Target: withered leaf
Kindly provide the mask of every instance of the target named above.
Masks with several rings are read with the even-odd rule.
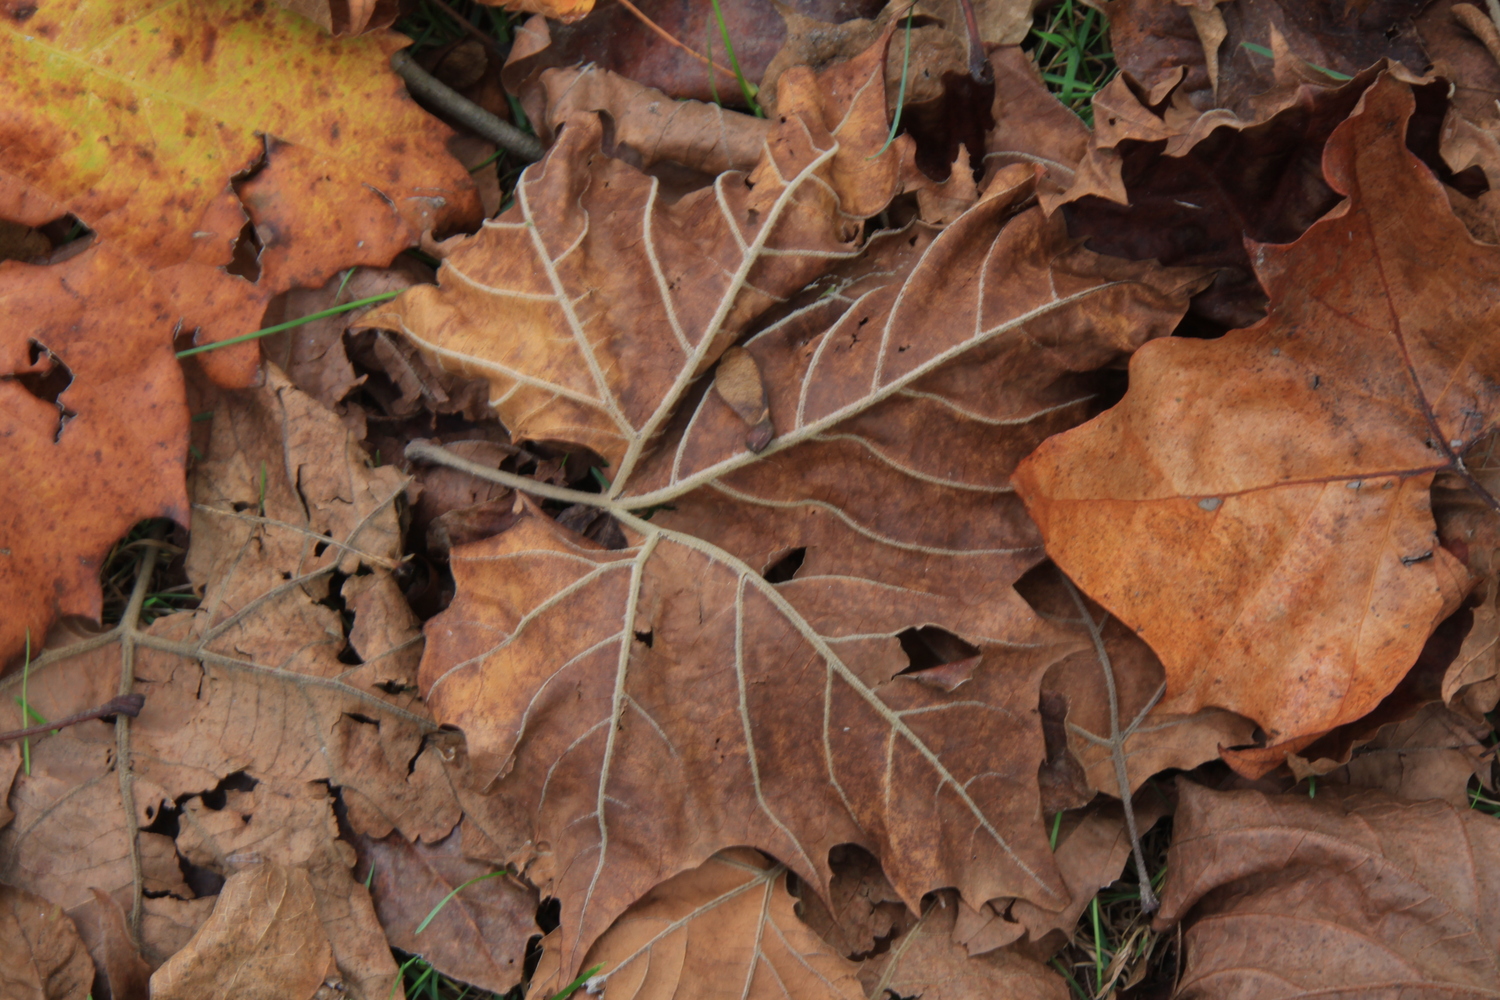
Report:
[[[660,181],[599,151],[604,128],[595,114],[574,116],[543,161],[527,169],[516,188],[516,204],[448,255],[440,272],[441,288],[418,288],[365,318],[364,324],[400,330],[444,367],[488,379],[496,412],[516,438],[566,441],[592,449],[616,469],[632,469],[659,435],[689,383],[708,369],[762,311],[792,295],[840,260],[858,256],[863,215],[875,214],[900,188],[903,158],[911,156],[908,138],[870,160],[884,142],[884,100],[877,85],[825,94],[804,67],[783,84],[803,96],[793,102],[798,110],[770,133],[757,167],[748,174],[722,173],[712,185],[669,203],[658,197]]]
[[[1069,995],[1063,979],[1034,959],[1010,952],[998,951],[971,957],[962,945],[951,938],[960,904],[948,892],[935,897],[919,921],[894,941],[887,953],[864,961],[859,977],[869,998],[919,996],[933,1000],[965,1000],[976,997],[1002,997],[1017,1000],[1064,1000]]]
[[[82,1000],[88,994],[93,978],[93,965],[73,923],[60,907],[44,898],[9,885],[0,884],[0,956],[0,995],[17,1000]]]
[[[860,1000],[863,996],[854,964],[841,957],[796,917],[786,885],[787,868],[748,848],[717,853],[697,868],[680,873],[656,887],[621,916],[587,953],[586,967],[604,966],[588,983],[589,991],[616,1000],[667,1000],[674,997],[733,995],[750,1000]],[[569,980],[560,970],[555,953],[549,949],[542,959],[528,996],[548,998]]]
[[[1179,799],[1159,924],[1183,920],[1187,960],[1176,996],[1203,1000],[1229,995],[1246,998],[1322,995],[1432,997],[1491,997],[1500,978],[1500,925],[1492,902],[1500,891],[1500,822],[1479,812],[1440,802],[1404,803],[1381,793],[1270,796],[1256,791],[1216,792],[1179,780]]]
[[[316,911],[313,891],[306,870],[265,862],[229,877],[219,894],[212,914],[189,943],[151,976],[152,996],[168,1000],[198,1000],[205,997],[233,997],[239,1000],[309,1000],[334,968],[331,948]]]
[[[1498,322],[1491,302],[1469,291],[1494,279],[1500,251],[1475,243],[1452,213],[1436,179],[1403,145],[1403,131],[1414,104],[1410,87],[1384,74],[1366,91],[1360,110],[1336,130],[1323,157],[1328,183],[1350,197],[1291,246],[1256,248],[1257,272],[1272,298],[1270,317],[1216,341],[1163,340],[1133,357],[1131,386],[1122,403],[1087,426],[1047,442],[1019,468],[1016,479],[1058,565],[1159,653],[1167,672],[1167,708],[1180,712],[1216,705],[1255,719],[1275,741],[1310,736],[1363,716],[1397,685],[1431,633],[1468,589],[1468,571],[1436,541],[1428,494],[1435,471],[1461,467],[1461,456],[1494,420]]]
[[[370,878],[371,893],[377,914],[391,946],[422,956],[443,974],[496,993],[506,993],[522,981],[528,939],[541,932],[534,919],[539,901],[536,892],[509,875],[494,875],[495,867],[464,856],[462,829],[455,829],[449,836],[433,844],[410,841],[395,832],[382,839],[359,837],[355,843]],[[417,929],[441,902],[442,906],[418,935]]]
[[[635,534],[623,551],[593,550],[534,509],[505,533],[452,553],[458,598],[430,627],[421,683],[438,717],[463,728],[478,766],[502,779],[497,791],[537,817],[536,841],[547,849],[529,876],[563,901],[563,968],[576,970],[586,947],[635,897],[718,849],[750,841],[776,853],[803,878],[826,885],[828,849],[849,842],[875,850],[908,906],[932,889],[957,884],[971,900],[1021,895],[1054,910],[1066,904],[1039,821],[1035,778],[1043,749],[1035,710],[1040,672],[1068,647],[1021,602],[1009,585],[1037,560],[1036,539],[1006,481],[1014,460],[1049,433],[1083,418],[1096,383],[1088,374],[1171,327],[1200,276],[1100,258],[1069,243],[1060,219],[1024,209],[1034,172],[1016,166],[970,211],[939,233],[920,227],[882,237],[824,293],[745,344],[761,371],[778,436],[758,456],[743,447],[744,424],[714,391],[662,401],[674,414],[662,447],[619,463],[609,496],[556,494],[605,509]],[[953,657],[915,665],[901,635],[926,629],[952,639]],[[648,522],[630,512],[665,504]],[[477,475],[504,475],[444,457]]]

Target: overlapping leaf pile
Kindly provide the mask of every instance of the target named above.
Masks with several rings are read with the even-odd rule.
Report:
[[[702,24],[669,5],[549,5],[520,31],[501,79],[549,145],[492,219],[473,220],[473,187],[440,147],[443,127],[358,63],[396,48],[386,4],[286,4],[344,40],[264,6],[155,10],[110,31],[60,5],[10,9],[4,37],[40,98],[0,115],[0,215],[34,229],[30,259],[0,262],[0,286],[32,315],[6,325],[17,488],[42,483],[47,505],[12,508],[3,550],[16,613],[0,637],[21,653],[0,684],[19,727],[87,712],[119,693],[145,696],[141,713],[0,742],[0,945],[19,960],[5,987],[33,997],[392,997],[404,989],[393,947],[458,982],[543,999],[581,984],[609,998],[1103,996],[1151,981],[1184,997],[1257,996],[1345,988],[1486,996],[1500,976],[1500,825],[1471,807],[1494,777],[1500,466],[1492,457],[1500,368],[1493,178],[1500,182],[1499,120],[1469,96],[1500,79],[1500,28],[1453,5],[1375,4],[1347,24],[1327,4],[1118,0],[1107,7],[1122,73],[1095,97],[1093,130],[1050,96],[1019,42],[1036,3],[867,4],[836,14],[809,0],[744,41],[760,117],[689,99],[732,80],[660,68]],[[273,295],[276,319],[399,287],[400,299],[266,341],[265,357],[181,370],[169,355],[176,326],[215,340],[255,325]],[[191,531],[137,536],[119,625],[92,627],[103,552],[135,519],[166,512]],[[1101,893],[1123,877],[1134,908],[1112,953],[1101,936]],[[198,598],[191,611],[146,615],[166,564]],[[82,250],[53,249],[54,219],[71,211],[96,234]],[[386,265],[418,238],[442,266]],[[1155,825],[1176,812],[1164,887]],[[187,392],[204,413],[188,465]],[[93,141],[137,167],[101,170]]]

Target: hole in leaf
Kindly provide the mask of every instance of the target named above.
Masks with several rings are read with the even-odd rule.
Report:
[[[325,541],[320,541],[315,545],[314,552],[314,557],[321,557],[328,548],[329,543]]]
[[[777,584],[792,580],[803,564],[806,553],[806,547],[798,547],[785,552],[764,569],[762,575],[770,583]]]
[[[257,282],[261,272],[259,258],[263,248],[253,223],[247,219],[234,243],[232,260],[224,267],[227,273],[246,278],[252,283]]]
[[[379,727],[379,721],[361,713],[344,712],[344,716],[358,723]]]
[[[243,771],[237,771],[228,775],[213,789],[200,793],[199,797],[205,808],[216,811],[221,810],[227,805],[227,793],[231,791],[247,792],[253,790],[260,782]]]
[[[649,648],[653,647],[654,637],[654,632],[650,629],[642,631],[636,631],[634,634],[636,639],[644,644]]]
[[[917,628],[909,628],[898,634],[897,638],[909,661],[908,667],[902,670],[900,674],[910,674],[940,666],[972,659],[980,655],[978,648],[950,632],[939,627],[930,625]]]
[[[54,442],[58,441],[67,423],[77,414],[66,406],[61,397],[73,381],[73,374],[70,368],[48,348],[34,339],[29,341],[28,352],[28,362],[32,370],[0,376],[0,381],[13,381],[38,400],[57,408],[59,415],[58,425],[54,435]]]
[[[556,897],[547,897],[541,901],[536,912],[536,923],[545,933],[549,933],[560,925],[561,901]]]

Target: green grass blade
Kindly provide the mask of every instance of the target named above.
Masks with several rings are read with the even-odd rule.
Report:
[[[731,66],[734,71],[741,90],[750,108],[756,117],[764,118],[765,114],[756,100],[757,90],[745,77],[731,41],[723,15],[720,0],[712,0],[712,4],[722,40]]]
[[[1349,81],[1352,76],[1309,62],[1307,65],[1337,81]],[[1261,45],[1249,42],[1242,42],[1240,46],[1252,52],[1267,58],[1274,58],[1274,54],[1271,49]]]
[[[566,1000],[589,979],[605,967],[601,963],[583,972],[569,984],[551,998],[549,1000]]]
[[[176,357],[180,359],[186,357],[256,339],[299,326],[321,319],[351,311],[364,306],[390,300],[402,294],[402,290],[398,290],[379,294],[354,301],[243,335],[177,352]]]
[[[903,110],[905,93],[908,81],[911,50],[911,38],[914,3],[907,13],[905,31],[905,44],[902,69],[895,111],[887,141],[877,152],[866,159],[873,159],[883,154],[892,144],[898,133]]]
[[[508,869],[503,868],[497,871],[471,878],[449,892],[418,925],[414,933],[419,935],[446,905],[462,890],[475,883],[503,875],[508,874]]]

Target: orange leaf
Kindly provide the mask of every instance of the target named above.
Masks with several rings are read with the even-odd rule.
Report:
[[[1120,405],[1089,424],[1047,442],[1020,466],[1015,479],[1056,560],[1069,575],[1152,646],[1167,667],[1167,708],[1187,712],[1210,704],[1250,716],[1277,742],[1324,731],[1368,713],[1414,663],[1427,637],[1467,591],[1467,571],[1435,538],[1428,488],[1438,469],[1462,470],[1461,454],[1492,425],[1500,399],[1500,307],[1482,293],[1500,273],[1500,250],[1474,242],[1449,209],[1440,184],[1404,146],[1404,126],[1414,107],[1410,89],[1386,73],[1367,91],[1357,112],[1335,131],[1323,156],[1328,183],[1349,197],[1292,245],[1255,248],[1256,267],[1273,303],[1267,320],[1214,341],[1170,339],[1149,344],[1131,360],[1131,388]]]

